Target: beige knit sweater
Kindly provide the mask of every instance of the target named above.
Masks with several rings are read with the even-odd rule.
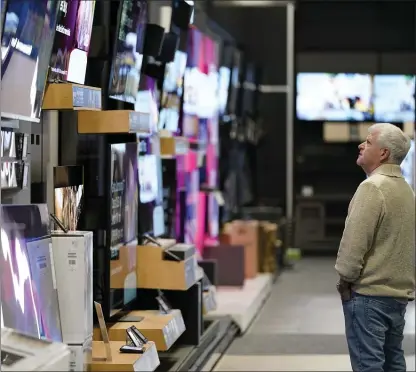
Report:
[[[367,179],[360,184],[349,206],[348,213],[335,267],[341,278],[348,282],[353,283],[353,290],[364,295],[387,296],[405,299],[414,299],[415,281],[415,194],[402,176],[400,166],[388,164],[384,164],[376,169]]]

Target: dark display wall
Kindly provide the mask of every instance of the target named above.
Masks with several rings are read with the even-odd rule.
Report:
[[[356,72],[414,74],[416,63],[416,4],[411,2],[375,1],[358,2],[354,1],[316,1],[300,0],[297,4],[295,24],[296,45],[296,71]],[[263,70],[261,84],[270,85],[286,85],[286,9],[273,7],[254,8],[250,7],[215,7],[211,4],[208,8],[210,16],[244,45],[244,49],[248,58],[262,66]],[[258,166],[257,171],[259,199],[283,205],[285,200],[286,164],[285,128],[286,124],[286,94],[270,93],[261,93],[259,99],[259,109],[267,134],[257,149]],[[309,163],[323,158],[312,153],[322,153],[321,149],[326,146],[322,139],[322,124],[311,127],[312,123],[300,126],[295,120],[295,165],[295,189],[299,188],[307,174],[299,175],[304,167],[297,162],[309,156]],[[356,144],[333,145],[339,162],[347,164],[355,160]],[[354,189],[361,174],[357,168],[353,176],[345,176],[351,183],[345,187]],[[247,23],[254,25],[262,23],[262,28],[247,27]],[[333,186],[333,181],[326,179],[323,183]]]

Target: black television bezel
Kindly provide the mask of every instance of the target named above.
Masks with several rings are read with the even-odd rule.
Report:
[[[296,73],[294,82],[295,86],[294,101],[294,109],[295,119],[299,122],[303,122],[308,123],[312,122],[319,123],[331,122],[332,123],[373,123],[375,118],[374,113],[374,104],[373,100],[374,90],[374,78],[375,74],[358,72],[311,72],[303,71]],[[372,91],[370,100],[372,105],[370,114],[368,118],[364,118],[363,120],[343,119],[335,120],[323,119],[309,120],[299,117],[297,108],[298,94],[297,83],[299,74],[324,74],[337,75],[341,74],[364,75],[368,75],[371,79],[371,85]]]

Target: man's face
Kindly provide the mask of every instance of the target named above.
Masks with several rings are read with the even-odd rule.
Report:
[[[366,141],[362,143],[358,146],[359,150],[359,155],[356,162],[367,174],[371,173],[375,169],[384,161],[390,156],[388,150],[380,147],[377,142],[378,132],[368,134]]]

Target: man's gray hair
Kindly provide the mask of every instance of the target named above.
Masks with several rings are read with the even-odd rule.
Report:
[[[390,152],[389,163],[400,165],[405,158],[410,149],[411,145],[411,140],[409,136],[404,133],[401,129],[394,125],[389,123],[379,123],[372,125],[369,129],[369,133],[372,134],[376,132],[378,134],[377,138],[377,142],[380,147],[388,149]]]

